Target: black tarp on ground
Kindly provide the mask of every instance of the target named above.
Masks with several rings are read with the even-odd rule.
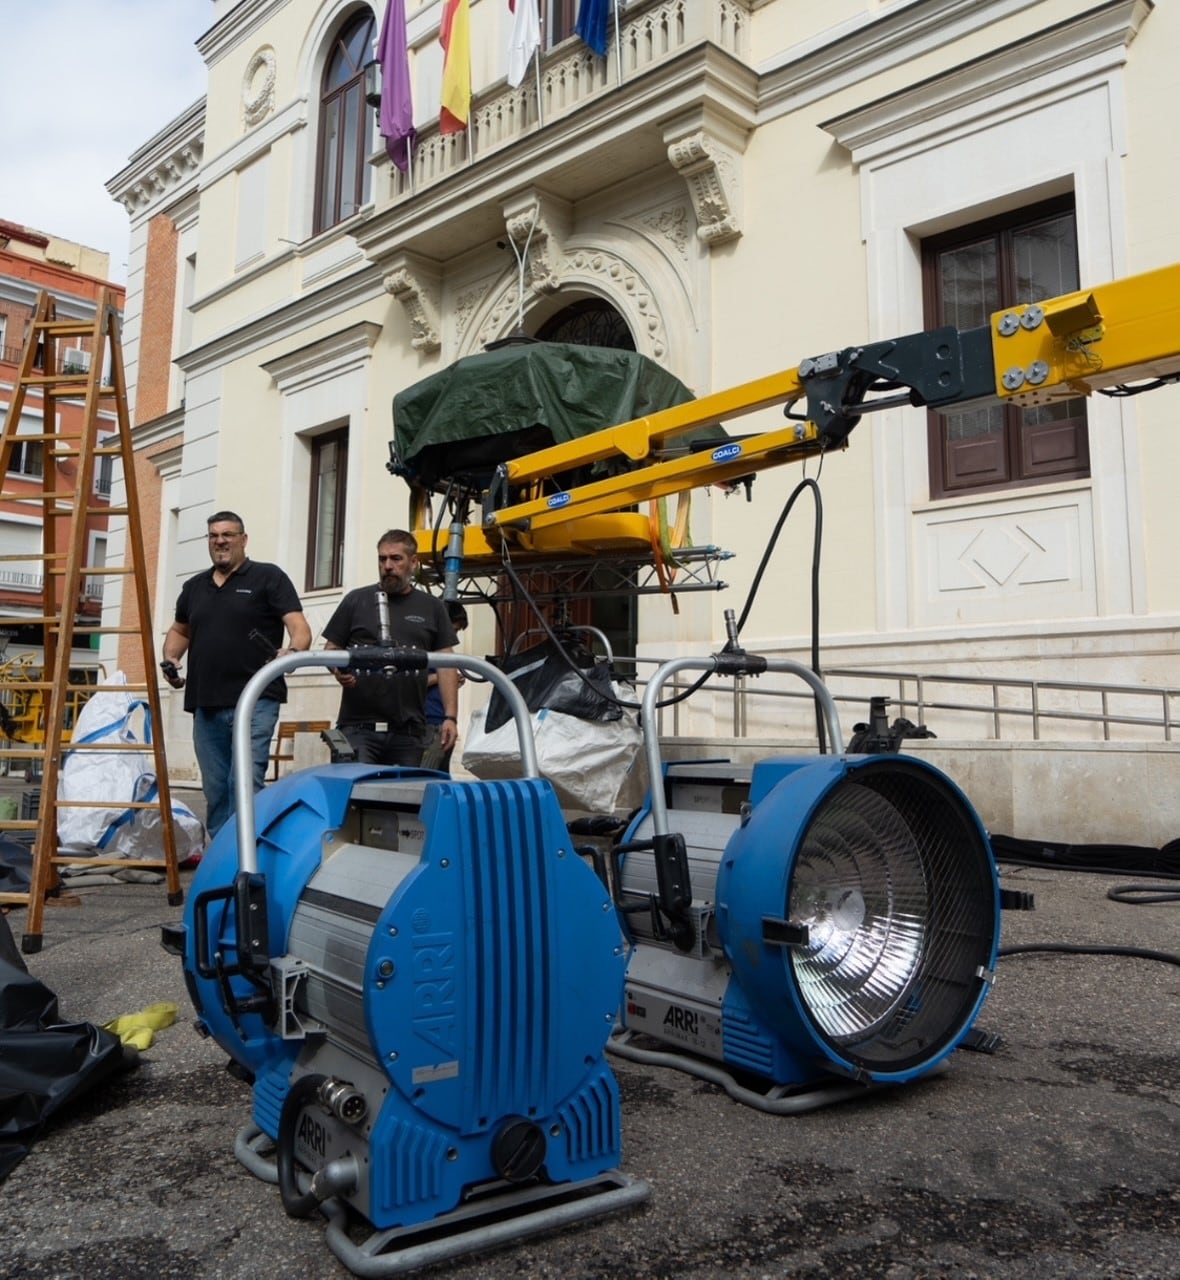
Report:
[[[13,893],[27,892],[31,884],[32,857],[30,848],[24,842],[0,833],[0,892]]]
[[[132,1062],[116,1035],[88,1023],[66,1023],[59,1020],[56,995],[24,970],[5,916],[0,913],[0,1181],[22,1160],[46,1123],[65,1106]]]

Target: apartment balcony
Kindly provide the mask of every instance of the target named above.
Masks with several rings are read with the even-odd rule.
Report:
[[[759,0],[656,0],[629,4],[621,14],[621,39],[600,59],[579,40],[568,40],[542,55],[539,78],[533,68],[518,89],[502,81],[473,96],[467,132],[443,136],[434,121],[419,132],[410,173],[403,174],[380,156],[375,209],[353,233],[368,257],[389,270],[426,270],[496,239],[543,221],[548,234],[560,234],[563,211],[594,193],[660,169],[680,174],[692,196],[699,237],[713,245],[740,235],[733,207],[742,151],[755,122],[757,74],[746,60],[750,15]]]
[[[10,603],[18,603],[24,608],[31,608],[38,603],[43,591],[44,579],[41,573],[20,570],[7,567],[0,567],[0,598]],[[84,608],[86,603],[102,603],[105,582],[102,576],[89,576],[83,579],[80,608]]]

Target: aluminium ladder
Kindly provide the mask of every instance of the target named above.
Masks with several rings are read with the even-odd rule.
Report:
[[[0,903],[28,905],[22,951],[40,951],[45,898],[61,889],[57,865],[164,869],[169,905],[183,902],[175,842],[151,624],[151,613],[117,309],[112,289],[102,289],[92,320],[58,319],[56,299],[43,290],[38,298],[0,440],[0,505],[10,510],[16,505],[41,519],[42,551],[0,555],[0,563],[41,561],[41,616],[0,616],[0,627],[42,627],[44,657],[38,680],[23,679],[19,697],[35,696],[41,710],[40,724],[26,742],[7,744],[6,760],[26,759],[42,775],[38,816],[3,822],[6,830],[34,829],[30,888],[25,893],[0,893]],[[58,811],[63,808],[159,810],[162,859],[154,861],[61,853],[58,844]],[[58,781],[63,761],[64,751],[152,752],[157,789],[153,798],[138,800],[59,800]],[[69,727],[80,696],[106,689],[144,695],[154,730],[151,743],[67,743]],[[72,653],[76,630],[93,634],[136,634],[142,639],[144,684],[72,683]],[[79,627],[78,609],[89,579],[125,574],[135,591],[140,625]],[[126,520],[126,549],[124,565],[87,565],[89,519],[122,515]],[[96,459],[106,457],[122,462],[126,505],[112,506],[95,495]],[[8,474],[16,445],[41,444],[41,483]],[[59,362],[59,342],[89,339],[89,368]],[[83,400],[82,424],[75,429],[61,424],[58,405],[71,400]],[[28,409],[41,417],[41,432],[21,432],[21,418],[29,396],[41,401]],[[7,688],[0,674],[0,705],[10,704],[19,691]],[[118,432],[108,436],[110,411],[112,401]]]

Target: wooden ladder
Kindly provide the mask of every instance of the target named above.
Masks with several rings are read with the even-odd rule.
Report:
[[[161,870],[161,861],[59,853],[58,810],[65,808],[158,810],[168,901],[173,906],[183,901],[176,850],[151,623],[151,614],[117,309],[112,290],[103,289],[92,320],[57,319],[57,301],[44,290],[39,295],[0,440],[0,504],[10,511],[14,503],[41,518],[42,551],[0,555],[0,563],[41,561],[41,616],[0,616],[0,629],[39,627],[43,633],[43,660],[38,679],[30,679],[27,668],[10,685],[0,668],[0,701],[11,713],[15,698],[36,700],[43,713],[25,745],[9,743],[2,757],[11,763],[22,758],[42,774],[38,815],[0,823],[6,830],[35,829],[29,891],[0,893],[0,902],[28,905],[21,949],[28,954],[41,950],[43,914],[47,896],[60,893],[59,864]],[[58,783],[65,751],[152,752],[157,792],[153,799],[58,800]],[[105,690],[144,695],[150,716],[152,743],[69,743],[72,718],[83,696]],[[72,683],[75,631],[88,635],[135,634],[141,638],[145,684]],[[137,594],[139,626],[79,626],[78,610],[88,579],[103,579],[123,574]],[[124,516],[127,524],[125,564],[87,565],[89,517]],[[95,495],[96,459],[121,460],[126,506],[112,507]],[[8,472],[15,448],[39,444],[42,461],[40,483],[21,482]],[[41,432],[21,432],[21,421],[28,395],[40,398]],[[60,424],[59,404],[73,400],[84,401],[81,425],[75,430]],[[80,339],[88,339],[89,367],[68,364],[59,358]],[[118,432],[109,435],[112,402]]]

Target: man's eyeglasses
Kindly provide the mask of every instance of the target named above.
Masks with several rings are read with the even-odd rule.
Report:
[[[207,536],[207,540],[211,542],[226,541],[235,540],[242,536],[242,532],[232,532],[210,533]]]

